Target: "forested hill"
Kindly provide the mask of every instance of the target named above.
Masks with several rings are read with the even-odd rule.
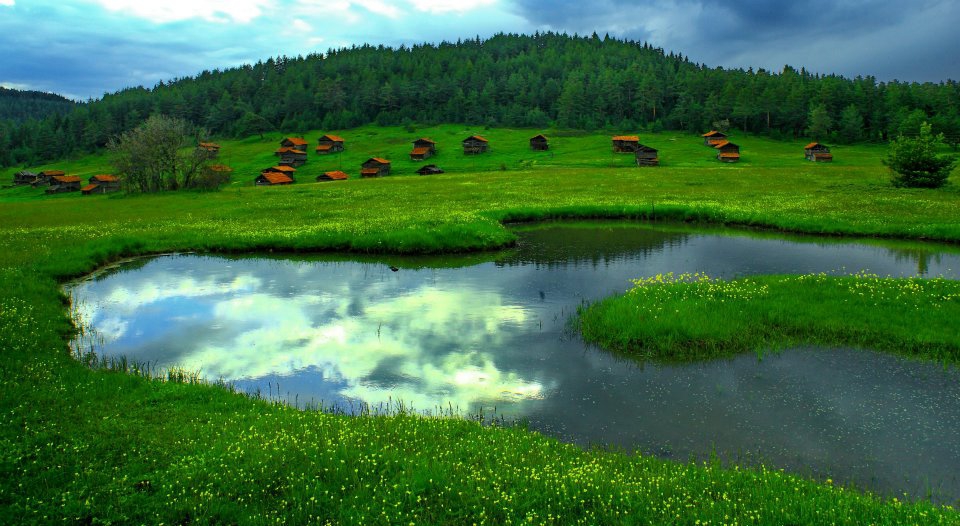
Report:
[[[704,131],[726,120],[732,128],[774,136],[814,135],[822,141],[880,140],[901,132],[914,133],[924,119],[953,138],[960,135],[960,87],[956,81],[929,83],[878,82],[874,77],[819,76],[789,67],[778,72],[711,68],[642,43],[593,36],[581,37],[548,33],[529,36],[507,35],[435,45],[393,48],[362,46],[293,58],[279,58],[159,84],[152,89],[132,88],[80,106],[64,117],[53,115],[39,122],[0,123],[0,164],[31,163],[104,146],[109,138],[134,126],[154,111],[182,117],[219,135],[236,136],[277,129],[292,133],[310,129],[341,129],[363,124],[452,123],[498,126],[565,127],[591,129],[606,127],[623,133],[662,129]]]
[[[8,120],[18,122],[22,122],[28,119],[40,119],[55,114],[63,115],[69,113],[77,103],[62,96],[50,93],[34,91],[25,91],[0,87],[0,120]]]

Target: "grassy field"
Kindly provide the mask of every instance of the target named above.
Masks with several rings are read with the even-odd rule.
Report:
[[[822,275],[758,276],[728,281],[712,279],[704,275],[657,276],[635,281],[635,287],[626,293],[580,309],[579,323],[585,338],[634,358],[666,362],[695,361],[802,343],[865,347],[952,364],[960,363],[960,335],[955,331],[960,315],[960,283],[943,279],[898,279],[860,273],[846,278]]]
[[[763,468],[734,469],[578,448],[517,428],[487,428],[462,419],[427,419],[409,415],[358,418],[296,410],[189,381],[158,381],[108,370],[92,370],[69,356],[64,337],[72,331],[59,282],[125,256],[179,250],[224,251],[348,251],[378,253],[430,253],[487,249],[510,244],[514,237],[500,222],[558,217],[620,217],[711,221],[816,233],[960,240],[957,185],[939,190],[895,190],[879,160],[885,149],[871,145],[835,149],[836,163],[817,166],[802,160],[802,143],[733,137],[741,145],[744,163],[719,165],[696,136],[669,134],[641,136],[643,143],[659,148],[664,166],[654,169],[633,168],[631,157],[609,153],[609,134],[553,134],[552,152],[530,153],[525,140],[537,130],[469,130],[451,126],[417,130],[363,128],[337,132],[349,141],[342,165],[355,177],[360,162],[373,154],[395,159],[394,177],[312,184],[313,175],[340,165],[312,156],[292,187],[260,188],[250,186],[259,169],[273,163],[279,136],[222,142],[222,161],[234,167],[234,182],[221,192],[128,196],[43,195],[37,188],[0,189],[0,412],[0,516],[24,523],[120,523],[307,522],[357,524],[659,523],[816,524],[830,523],[925,524],[960,523],[957,511],[922,502],[906,504]],[[411,140],[423,134],[440,142],[441,154],[432,160],[449,171],[441,176],[408,176],[419,164],[406,160]],[[47,165],[80,175],[110,172],[106,157],[94,156]],[[456,148],[472,132],[488,137],[494,151],[479,157],[463,157]]]

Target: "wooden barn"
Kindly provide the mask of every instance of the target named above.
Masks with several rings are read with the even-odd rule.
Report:
[[[362,162],[361,176],[365,178],[372,177],[381,177],[389,174],[391,169],[391,161],[384,159],[375,157],[369,159],[363,163]]]
[[[704,145],[707,146],[713,147],[717,144],[726,140],[727,136],[721,132],[714,130],[712,130],[702,135],[704,139]]]
[[[305,151],[288,147],[284,147],[275,151],[275,155],[280,157],[279,165],[283,165],[297,167],[304,165],[307,161],[307,154]]]
[[[291,148],[306,152],[308,144],[307,141],[302,138],[298,137],[287,137],[282,140],[280,144],[282,148]]]
[[[717,157],[720,161],[729,163],[738,162],[740,159],[740,150],[739,146],[729,141],[724,140],[716,144],[714,147],[718,152]]]
[[[638,143],[637,149],[635,153],[636,163],[638,167],[659,166],[658,150]]]
[[[422,167],[416,172],[420,175],[430,175],[441,174],[445,172],[435,164],[430,164]]]
[[[420,138],[413,142],[413,149],[410,154],[411,160],[417,161],[421,161],[433,156],[436,152],[436,143],[428,138]]]
[[[479,154],[486,153],[489,149],[489,141],[486,139],[478,135],[474,135],[465,139],[462,143],[464,154]]]
[[[255,180],[255,184],[258,186],[287,185],[291,184],[294,182],[292,178],[284,173],[276,172],[268,172],[264,171]]]
[[[91,176],[88,181],[88,185],[84,186],[81,190],[82,194],[86,195],[113,192],[120,190],[120,180],[116,176],[105,174],[101,174],[99,175]]]
[[[350,177],[345,172],[337,170],[339,171],[329,171],[316,177],[316,181],[320,182],[327,181],[335,181],[346,180]]]
[[[22,185],[31,184],[37,179],[38,175],[31,171],[24,170],[14,173],[13,184],[16,185]]]
[[[332,135],[323,135],[318,140],[318,145],[315,150],[317,154],[323,155],[340,152],[344,151],[344,139],[338,136]]]
[[[549,149],[549,142],[547,137],[542,134],[540,134],[533,137],[529,139],[530,149],[537,151],[545,151]]]
[[[197,149],[207,154],[209,158],[214,158],[218,157],[219,151],[221,147],[219,144],[210,142],[199,142]]]
[[[295,181],[294,175],[296,171],[295,167],[283,165],[278,165],[262,170],[260,174],[271,173],[279,173],[285,175],[293,181]]]
[[[639,136],[614,136],[612,139],[614,153],[635,153],[639,144]]]
[[[53,177],[62,176],[66,174],[61,170],[46,170],[39,173],[31,184],[33,187],[43,186],[51,184]]]
[[[81,187],[81,181],[80,177],[76,176],[56,175],[58,176],[52,176],[48,187],[45,192],[48,194],[52,194],[69,192],[80,191]]]
[[[805,145],[805,156],[807,160],[814,162],[832,162],[833,157],[829,147],[817,142],[813,142]]]

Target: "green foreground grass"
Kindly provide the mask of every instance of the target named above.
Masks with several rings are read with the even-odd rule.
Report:
[[[494,142],[494,152],[480,158],[458,158],[440,133],[461,139],[463,128],[442,127],[410,134],[398,129],[342,131],[342,135],[369,133],[372,139],[351,145],[358,157],[383,154],[378,146],[392,141],[406,152],[409,135],[428,135],[442,143],[437,163],[452,171],[436,177],[405,176],[406,168],[395,166],[396,177],[338,183],[301,183],[286,188],[255,188],[249,184],[276,144],[274,140],[223,141],[225,161],[235,166],[235,183],[220,192],[135,196],[42,196],[38,189],[0,189],[0,412],[0,516],[24,523],[78,522],[99,523],[325,522],[351,524],[598,523],[822,524],[827,523],[960,523],[957,511],[923,502],[906,504],[762,468],[734,469],[578,448],[516,428],[486,428],[468,420],[423,418],[410,415],[355,418],[293,409],[190,381],[163,381],[87,367],[70,356],[64,339],[72,330],[60,282],[122,257],[168,251],[344,251],[378,253],[432,253],[489,249],[510,244],[514,238],[501,222],[562,217],[651,218],[752,225],[806,232],[960,241],[959,195],[955,185],[937,191],[893,189],[879,161],[883,149],[872,145],[838,149],[835,165],[804,163],[796,150],[804,144],[742,138],[745,163],[719,166],[695,136],[663,134],[641,140],[661,149],[664,167],[641,170],[630,166],[630,158],[609,154],[607,135],[569,137],[594,146],[575,154],[559,148],[538,158],[520,145],[511,156],[501,144],[511,137],[526,139],[532,130],[478,130]],[[108,171],[103,156],[56,164],[71,173]],[[311,157],[309,170],[329,169]]]
[[[580,308],[578,321],[585,338],[607,348],[637,359],[664,362],[690,362],[803,343],[813,343],[871,348],[953,365],[960,362],[960,334],[955,330],[960,316],[960,283],[940,278],[886,278],[862,273],[851,276],[837,277],[823,274],[794,276],[755,276],[728,281],[709,278],[703,274],[662,275],[636,280],[634,288],[623,294]]]

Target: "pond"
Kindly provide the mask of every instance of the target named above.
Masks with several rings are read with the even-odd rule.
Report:
[[[723,460],[772,466],[896,496],[930,497],[940,503],[960,500],[960,371],[860,349],[800,348],[682,366],[640,365],[587,345],[568,326],[579,304],[629,289],[630,279],[669,272],[701,272],[727,278],[760,273],[850,273],[866,270],[882,275],[959,277],[960,248],[945,245],[828,239],[681,226],[599,222],[519,227],[517,248],[492,254],[437,258],[328,256],[234,257],[183,254],[140,259],[110,268],[69,286],[78,323],[88,330],[73,346],[161,367],[177,366],[299,404],[351,409],[395,403],[432,413],[486,414],[525,420],[532,429],[581,445],[604,445],[681,460],[718,456]]]

